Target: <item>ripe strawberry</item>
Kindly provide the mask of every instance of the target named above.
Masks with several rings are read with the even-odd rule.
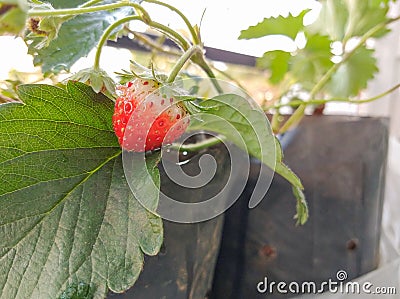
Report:
[[[122,148],[131,151],[140,152],[152,150],[160,148],[163,142],[167,143],[171,143],[182,135],[190,123],[188,119],[181,120],[187,115],[186,109],[172,97],[167,97],[159,92],[160,83],[153,80],[149,80],[137,78],[125,85],[117,88],[119,96],[116,100],[114,114],[112,120],[115,133]]]

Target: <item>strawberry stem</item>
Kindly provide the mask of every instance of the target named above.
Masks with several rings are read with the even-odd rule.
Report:
[[[95,12],[102,11],[111,10],[123,7],[129,6],[141,11],[144,9],[138,4],[124,1],[110,4],[99,5],[93,6],[83,6],[75,8],[57,9],[32,9],[27,12],[27,15],[31,17],[38,16],[44,16],[42,17],[52,16],[76,15]]]
[[[297,100],[291,101],[287,103],[276,105],[271,107],[271,108],[278,109],[282,107],[289,106],[296,106],[304,104],[311,105],[320,105],[325,104],[331,102],[343,102],[355,104],[359,104],[368,103],[379,99],[391,93],[397,89],[400,88],[400,83],[398,84],[397,84],[391,88],[375,96],[370,98],[357,100],[357,99],[340,98],[322,99],[315,99],[307,101]]]
[[[221,87],[216,79],[216,77],[214,73],[204,58],[204,55],[195,55],[192,60],[198,65],[200,66],[210,79],[215,88],[220,94],[224,93],[223,89]]]
[[[99,69],[100,58],[102,49],[108,38],[114,30],[114,29],[123,24],[134,20],[141,20],[140,16],[134,15],[136,16],[131,16],[123,18],[110,25],[104,32],[101,37],[98,43],[95,56],[94,64],[93,68],[95,69]]]
[[[172,83],[181,70],[188,60],[190,60],[193,55],[197,53],[203,54],[202,53],[202,49],[199,45],[195,45],[191,47],[178,59],[178,60],[172,69],[165,83]]]
[[[192,36],[194,44],[200,45],[201,43],[200,39],[194,28],[191,24],[187,17],[179,10],[173,6],[163,2],[156,0],[144,0],[144,2],[146,2],[155,4],[166,7],[167,8],[173,11],[179,15],[186,25],[189,31]]]

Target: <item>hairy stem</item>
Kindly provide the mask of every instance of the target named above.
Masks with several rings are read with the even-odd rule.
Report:
[[[109,37],[115,29],[116,28],[121,25],[127,22],[129,22],[135,20],[142,20],[140,16],[131,16],[123,18],[110,25],[103,33],[98,43],[95,56],[94,65],[94,69],[99,69],[99,66],[101,54],[102,49],[106,42]]]
[[[149,49],[153,50],[173,56],[180,56],[182,53],[177,50],[171,49],[169,47],[165,47],[152,39],[148,37],[144,34],[132,30],[125,26],[125,30],[132,34],[137,41],[145,47]]]
[[[181,48],[185,51],[189,49],[190,45],[186,39],[181,36],[183,35],[181,35],[169,27],[157,22],[153,21],[147,23],[149,26],[160,31],[166,35],[172,40]]]
[[[375,96],[370,98],[358,100],[354,99],[342,98],[320,99],[316,99],[310,100],[305,103],[308,105],[318,105],[325,104],[331,102],[343,102],[355,104],[359,104],[368,103],[379,99],[391,93],[397,89],[400,88],[400,83],[399,83],[386,91]],[[289,106],[296,106],[304,104],[305,102],[300,100],[296,100],[285,104],[282,104],[271,107],[271,108],[278,109],[282,107]]]
[[[212,64],[211,63],[210,67],[215,70],[219,73],[224,76],[228,79],[233,82],[239,87],[244,90],[247,94],[250,94],[246,88],[235,78],[228,73],[229,72],[223,71],[221,70],[216,67]]]
[[[196,55],[192,57],[192,61],[198,65],[207,75],[210,79],[216,90],[221,94],[224,92],[223,90],[216,79],[216,77],[214,73],[209,65],[204,58],[204,55]]]
[[[92,6],[102,1],[103,0],[91,0],[89,1],[88,1],[85,3],[79,6],[80,7],[87,7]]]
[[[152,3],[155,4],[166,7],[167,8],[173,11],[179,15],[186,25],[192,37],[194,44],[195,44],[199,45],[201,42],[199,37],[190,22],[184,14],[179,10],[173,6],[163,2],[156,0],[144,0],[144,2]]]
[[[280,128],[280,119],[281,115],[277,109],[276,112],[273,114],[271,122],[271,126],[272,130],[274,133],[278,133]]]
[[[38,16],[46,17],[47,16],[57,16],[76,15],[95,12],[102,11],[106,11],[129,6],[140,10],[141,6],[135,3],[126,2],[120,2],[109,4],[100,5],[87,7],[70,8],[62,9],[53,9],[49,10],[37,9],[32,9],[27,12],[27,15],[31,17]]]
[[[202,53],[202,49],[199,46],[195,45],[188,49],[178,60],[174,66],[166,81],[166,83],[172,83],[183,67],[188,60],[190,60],[193,55],[197,53]]]

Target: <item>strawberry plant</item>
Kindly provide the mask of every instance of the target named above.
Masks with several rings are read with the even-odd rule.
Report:
[[[10,88],[0,93],[0,132],[0,298],[104,298],[109,290],[120,293],[133,286],[143,268],[144,255],[157,255],[163,242],[162,212],[158,211],[160,178],[158,166],[164,150],[199,151],[223,141],[232,143],[261,161],[292,184],[297,209],[296,218],[299,225],[306,222],[308,213],[300,179],[283,163],[282,150],[270,127],[263,111],[246,97],[245,92],[235,92],[217,79],[205,56],[198,26],[192,24],[179,9],[158,0],[106,0],[72,1],[0,0],[0,33],[21,36],[44,75],[56,80],[58,73],[67,72],[76,61],[95,48],[96,54],[91,68],[81,70],[66,80],[52,85],[9,82]],[[266,19],[261,23],[242,32],[241,38],[254,38],[271,34],[282,34],[294,38],[301,32],[308,38],[306,46],[291,54],[280,51],[266,53],[257,63],[271,70],[270,82],[282,85],[280,97],[271,108],[275,113],[272,124],[275,133],[283,133],[303,116],[306,106],[319,105],[334,100],[356,102],[345,97],[356,94],[372,76],[376,69],[372,51],[364,45],[368,38],[385,35],[388,25],[396,20],[387,18],[388,1],[363,1],[362,9],[371,12],[369,5],[375,8],[373,16],[353,15],[357,9],[348,1],[327,1],[323,3],[322,16],[314,27],[304,27],[303,18],[307,11],[286,18]],[[115,70],[120,76],[120,82],[115,82],[100,66],[102,50],[107,41],[131,33],[126,23],[142,23],[174,42],[178,48],[172,52],[177,61],[168,73],[162,73],[153,67],[138,70],[136,64],[128,71]],[[173,11],[188,28],[185,35],[161,23],[142,6],[142,2],[151,3]],[[347,41],[360,36],[359,45],[343,52],[339,63],[332,62],[331,43],[341,40],[344,50]],[[217,135],[194,144],[178,140],[190,131],[213,132]],[[346,8],[344,21],[341,14],[331,21],[338,24],[331,32],[324,15],[336,15],[328,9],[340,10],[342,6]],[[182,70],[188,63],[198,66],[207,78],[202,80]],[[283,125],[279,109],[283,106],[299,107]],[[291,88],[294,82],[310,95],[308,101],[300,100]],[[133,163],[130,171],[124,170],[125,156]],[[366,68],[362,76],[353,76],[359,66]],[[257,205],[257,198],[252,198],[249,207]],[[342,86],[339,90],[333,88],[340,82]],[[288,102],[280,101],[284,98],[291,98]],[[348,80],[340,81],[343,74]],[[151,47],[161,48],[152,42]],[[143,39],[138,33],[134,38]]]
[[[290,14],[286,17],[266,18],[257,24],[251,26],[241,32],[239,39],[255,39],[266,36],[275,35],[282,35],[292,40],[304,39],[304,45],[296,44],[296,49],[291,52],[279,50],[265,52],[263,56],[257,59],[257,66],[262,69],[269,69],[268,82],[275,86],[277,91],[271,100],[264,102],[263,108],[274,114],[272,122],[273,131],[278,134],[282,134],[297,124],[302,119],[306,112],[306,108],[320,114],[324,109],[325,105],[331,102],[362,104],[377,100],[400,88],[400,83],[371,98],[363,99],[359,98],[361,91],[366,88],[368,83],[379,71],[374,53],[373,43],[388,34],[393,23],[399,21],[399,16],[391,17],[389,11],[390,5],[397,1],[387,0],[366,1],[362,0],[322,0],[320,4],[318,18],[309,25],[305,25],[304,18],[311,9],[304,9],[297,17]],[[281,114],[282,108],[292,108],[292,116],[286,120]]]
[[[163,242],[163,225],[158,208],[160,179],[158,165],[164,148],[191,151],[200,150],[227,139],[262,161],[293,184],[298,205],[297,218],[301,225],[307,220],[307,211],[300,180],[282,161],[281,149],[276,144],[264,113],[242,95],[226,91],[215,76],[205,57],[198,27],[194,25],[176,8],[157,0],[144,0],[171,10],[187,25],[190,38],[157,21],[156,16],[151,16],[138,1],[63,1],[53,0],[42,2],[36,1],[2,1],[0,29],[2,33],[19,35],[25,40],[35,65],[40,66],[44,75],[54,77],[61,72],[66,72],[81,57],[96,49],[93,67],[81,70],[65,81],[58,82],[54,85],[17,83],[1,94],[6,103],[0,105],[0,171],[1,177],[0,200],[0,298],[104,298],[109,291],[120,293],[133,286],[143,268],[144,255],[157,255]],[[180,52],[175,64],[168,74],[163,74],[153,68],[142,70],[141,74],[119,70],[122,82],[115,82],[100,66],[101,53],[106,42],[126,33],[125,23],[141,22],[175,42]],[[176,78],[188,76],[181,69],[189,63],[199,66],[208,78],[206,86],[212,86],[213,92],[197,93],[202,84],[195,78],[190,80],[190,86],[185,86],[185,82]],[[212,131],[222,135],[193,144],[174,143],[184,132],[193,130]],[[132,168],[130,172],[123,167],[128,154]]]

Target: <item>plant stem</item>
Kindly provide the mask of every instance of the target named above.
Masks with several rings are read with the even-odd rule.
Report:
[[[359,104],[368,103],[379,99],[391,93],[397,89],[400,88],[400,83],[399,83],[388,90],[380,94],[370,98],[366,99],[359,100],[343,98],[322,99],[318,99],[310,100],[305,103],[304,101],[298,100],[289,102],[289,103],[277,105],[270,108],[278,109],[285,106],[296,106],[304,104],[309,105],[318,105],[325,104],[331,102],[343,102],[355,104]]]
[[[350,59],[358,49],[360,49],[366,42],[366,41],[389,24],[400,20],[400,16],[379,24],[372,28],[362,36],[355,48],[351,51],[343,55],[342,60],[338,63],[334,64],[322,77],[313,88],[310,92],[310,99],[314,98],[317,93],[321,91],[324,86],[328,83],[332,76],[339,68],[342,65]],[[279,133],[284,133],[294,125],[298,124],[304,116],[304,113],[306,106],[303,102],[281,128]]]
[[[103,0],[91,0],[89,1],[88,1],[85,3],[79,6],[80,7],[87,7],[92,6],[102,1]]]
[[[165,34],[170,38],[180,47],[185,51],[189,49],[190,48],[190,44],[178,33],[172,29],[160,23],[153,21],[151,21],[147,23],[146,24],[153,28],[158,30]]]
[[[224,93],[223,89],[221,87],[216,79],[216,77],[212,70],[204,58],[204,55],[197,55],[192,57],[192,61],[202,68],[202,69],[207,75],[210,79],[215,88],[220,94]]]
[[[280,129],[279,132],[280,134],[284,133],[288,130],[293,126],[297,125],[301,120],[303,118],[306,107],[306,105],[300,105],[291,116],[283,125]]]
[[[119,8],[127,6],[130,6],[135,8],[139,6],[139,5],[135,3],[125,2],[116,2],[118,3],[107,4],[88,7],[69,8],[63,9],[41,10],[43,9],[34,9],[27,11],[27,15],[31,17],[36,16],[44,16],[42,17],[51,16],[75,15],[96,12],[101,11],[105,11]]]
[[[274,133],[278,133],[280,128],[280,119],[281,115],[279,111],[280,110],[275,110],[277,111],[273,114],[271,122],[271,128],[273,132]]]
[[[114,30],[114,29],[123,24],[130,21],[137,20],[142,20],[140,16],[134,15],[136,16],[131,16],[123,18],[110,25],[103,33],[98,43],[95,56],[94,65],[94,69],[99,69],[99,65],[101,53],[102,49],[108,38]]]
[[[132,30],[127,27],[125,27],[125,31],[126,30],[133,35],[135,39],[136,39],[145,47],[149,49],[152,49],[157,51],[163,53],[173,56],[180,56],[182,53],[176,50],[170,49],[169,47],[165,47],[159,44],[150,38],[146,36],[147,35]]]
[[[239,87],[244,90],[247,94],[250,94],[246,88],[235,78],[229,74],[225,71],[223,71],[219,69],[212,64],[211,63],[210,67],[215,70],[219,73],[224,76],[228,79],[233,82]]]
[[[182,68],[185,64],[194,54],[198,53],[202,53],[202,51],[200,47],[196,45],[188,49],[178,60],[174,66],[166,81],[166,83],[172,83],[175,79],[177,75],[178,75]]]
[[[145,9],[135,3],[135,8],[141,11],[142,15],[129,16],[121,19],[110,25],[106,30],[101,37],[97,47],[94,64],[94,68],[97,69],[99,68],[99,64],[102,48],[110,35],[115,28],[125,23],[130,21],[137,20],[141,21],[149,26],[162,32],[168,35],[171,39],[177,43],[177,45],[185,49],[189,48],[189,44],[187,42],[182,36],[175,31],[170,28],[159,23],[151,20],[150,16]]]
[[[201,42],[199,37],[195,31],[193,26],[192,26],[190,22],[184,14],[179,10],[173,6],[163,2],[156,0],[144,0],[144,2],[152,3],[155,4],[166,7],[179,15],[186,25],[189,31],[192,36],[194,44],[199,45]]]
[[[190,152],[196,152],[200,150],[205,149],[212,146],[220,143],[226,140],[227,139],[223,136],[220,136],[216,137],[212,137],[200,142],[184,145],[186,144],[173,144],[172,143],[171,148],[181,151],[179,152],[185,152],[183,151]]]

